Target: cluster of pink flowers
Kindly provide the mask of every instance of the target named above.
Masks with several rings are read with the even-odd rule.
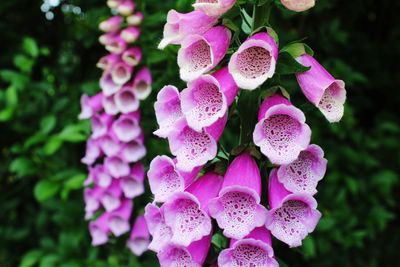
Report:
[[[89,169],[89,174],[85,184],[84,199],[86,204],[85,209],[85,219],[90,220],[89,228],[94,246],[106,244],[111,233],[115,236],[120,236],[130,231],[131,227],[130,222],[133,209],[133,199],[144,193],[144,183],[145,172],[143,164],[139,162],[146,154],[143,131],[140,126],[140,101],[146,98],[150,94],[152,79],[149,69],[141,64],[142,54],[140,47],[135,44],[140,34],[140,25],[143,18],[142,13],[135,10],[135,3],[131,0],[110,0],[107,4],[119,14],[111,17],[100,23],[99,28],[105,33],[98,39],[109,53],[100,59],[97,65],[103,72],[100,82],[101,92],[91,97],[83,95],[81,99],[81,112],[78,118],[91,120],[92,133],[86,145],[86,153],[82,161]],[[146,250],[149,242],[149,235],[143,215],[136,218],[127,245],[135,255],[140,255]]]
[[[168,140],[172,158],[165,155],[154,157],[148,172],[150,188],[154,196],[154,201],[145,207],[145,216],[152,239],[148,249],[155,251],[162,266],[203,266],[209,250],[213,232],[213,218],[225,237],[230,238],[230,245],[220,253],[217,262],[219,267],[238,266],[278,266],[271,243],[271,235],[292,247],[300,246],[304,238],[314,230],[321,216],[313,196],[317,193],[316,186],[325,174],[327,163],[322,148],[310,143],[311,129],[306,123],[305,114],[280,93],[276,92],[264,100],[259,108],[258,121],[253,133],[253,142],[274,166],[268,178],[268,189],[263,189],[259,166],[249,151],[245,150],[232,161],[223,176],[209,167],[202,169],[209,161],[215,159],[218,149],[218,143],[227,122],[229,106],[234,102],[239,90],[255,90],[273,76],[278,62],[278,43],[271,30],[266,28],[249,36],[231,56],[227,66],[219,66],[231,43],[231,31],[219,23],[219,18],[235,4],[236,0],[224,0],[212,1],[196,0],[193,5],[195,10],[184,15],[172,9],[168,14],[163,38],[159,45],[160,50],[170,44],[180,45],[177,58],[181,79],[187,82],[187,88],[180,90],[171,85],[165,86],[158,94],[155,109],[159,129],[153,134]],[[304,53],[296,58],[299,63],[311,69],[295,75],[306,98],[317,107],[330,122],[337,122],[342,118],[346,93],[343,81],[334,79],[304,48]],[[312,7],[315,1],[298,1],[282,0],[283,5],[294,11],[302,11]],[[268,200],[268,208],[260,204],[264,193]]]

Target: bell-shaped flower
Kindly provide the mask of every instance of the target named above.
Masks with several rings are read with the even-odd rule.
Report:
[[[231,9],[236,2],[236,0],[195,0],[195,2],[193,5],[194,9],[202,11],[209,16],[214,17],[218,17],[222,15],[228,11],[230,9]]]
[[[111,183],[105,190],[100,199],[100,201],[103,206],[107,212],[110,212],[117,209],[121,204],[122,189],[121,189],[119,180],[113,179]]]
[[[273,236],[292,247],[296,247],[301,246],[303,240],[309,233],[313,232],[322,214],[317,209],[317,201],[310,195],[297,193],[293,194],[286,190],[284,186],[278,181],[276,168],[270,172],[268,191],[269,205],[271,209],[268,212],[265,226],[271,231]]]
[[[97,165],[93,168],[95,168],[94,179],[96,185],[101,187],[104,188],[108,188],[111,184],[113,180],[113,178],[104,167],[104,165]]]
[[[296,74],[297,80],[303,93],[310,102],[318,108],[328,121],[332,123],[340,121],[344,112],[344,104],[346,100],[346,96],[345,83],[341,80],[337,80],[319,63],[311,56],[307,54],[305,54],[297,58],[298,62],[307,67],[311,67],[308,71]]]
[[[85,94],[82,95],[80,101],[81,107],[81,111],[78,117],[80,119],[88,119],[92,117],[95,114],[101,111],[103,107],[102,104],[103,93],[99,93],[95,95],[91,97],[90,97]]]
[[[112,67],[113,65],[117,63],[121,60],[119,55],[113,54],[108,54],[108,55],[101,57],[99,61],[97,62],[96,66],[101,69],[105,71],[109,71]]]
[[[164,202],[176,192],[183,192],[194,180],[198,174],[201,168],[195,168],[190,172],[184,172],[176,168],[176,159],[174,160],[165,155],[155,157],[150,164],[150,167],[148,173],[148,178],[150,189],[154,196],[154,200],[157,202]]]
[[[289,100],[279,94],[276,94],[265,99],[261,105],[258,116],[259,121],[256,126],[253,133],[253,140],[256,145],[260,147],[262,153],[274,164],[288,164],[294,161],[299,155],[301,151],[307,148],[310,142],[311,134],[311,130],[305,122],[305,116],[303,112],[291,104]]]
[[[118,119],[114,121],[112,125],[112,129],[120,141],[125,142],[129,142],[133,140],[138,137],[141,133],[142,131],[139,124],[140,119],[140,115],[139,111],[135,112],[121,115]]]
[[[277,61],[278,59],[278,46],[275,40],[267,32],[260,32],[248,38],[231,57],[229,64],[229,70],[238,86],[243,89],[254,90],[274,75]]]
[[[163,138],[167,138],[171,131],[175,129],[176,125],[179,121],[184,119],[181,107],[181,103],[180,94],[177,88],[171,85],[167,85],[162,88],[159,92],[157,96],[157,100],[154,105],[156,119],[160,128],[153,133],[158,136]]]
[[[136,46],[134,47],[132,47],[123,52],[122,56],[122,60],[127,64],[133,67],[137,66],[141,61],[142,59],[142,52],[140,48]]]
[[[123,39],[122,39],[120,35],[115,35],[105,46],[106,50],[112,53],[119,54],[121,54],[126,50],[127,46],[127,42]]]
[[[103,113],[104,114],[95,114],[91,119],[92,139],[96,139],[106,134],[108,131],[113,121],[113,117],[107,114]]]
[[[223,229],[223,233],[226,237],[240,239],[246,236],[255,228],[264,225],[267,211],[260,203],[261,187],[261,176],[257,164],[250,154],[246,152],[235,158],[228,168],[225,175],[223,185],[218,197],[210,201],[209,207],[210,215],[215,218],[220,228]]]
[[[165,222],[172,230],[172,234],[171,243],[187,247],[194,241],[200,240],[201,238],[210,234],[212,230],[211,220],[208,214],[209,200],[217,196],[221,188],[223,177],[215,173],[209,172],[195,181],[183,192],[178,192],[171,196],[163,205]]]
[[[100,201],[104,193],[104,188],[97,186],[92,187],[94,188],[85,188],[84,191],[85,211],[85,219],[87,220],[91,219],[96,211],[100,209],[100,205],[101,203]]]
[[[118,34],[113,32],[111,33],[105,33],[100,36],[99,36],[98,40],[101,45],[106,46],[112,43],[113,41],[114,43],[114,37],[115,39],[117,35]]]
[[[309,145],[306,149],[300,152],[299,156],[296,160],[291,163],[286,165],[282,165],[278,168],[277,175],[278,179],[284,186],[287,190],[293,193],[303,193],[313,195],[317,193],[316,187],[319,181],[324,177],[326,170],[327,165],[327,161],[324,157],[324,152],[319,146],[315,145]]]
[[[127,17],[126,20],[128,24],[128,25],[135,26],[139,26],[142,22],[144,18],[143,13],[141,12],[135,12],[135,13]]]
[[[212,234],[204,237],[200,240],[191,243],[188,247],[171,244],[168,245],[162,250],[157,254],[161,267],[173,267],[177,266],[194,267],[199,267],[203,266],[208,254],[209,249],[211,244]]]
[[[117,208],[119,209],[113,210],[110,214],[110,216],[108,221],[111,232],[116,236],[120,236],[123,234],[127,233],[130,229],[130,227],[129,220],[132,213],[133,205],[133,203],[131,199],[124,199],[121,203],[121,205]]]
[[[131,84],[127,84],[122,87],[114,96],[114,100],[116,107],[120,112],[124,114],[134,112],[138,110],[139,108],[140,103],[138,98],[137,98],[133,88]]]
[[[144,100],[145,99],[150,95],[152,88],[152,77],[149,68],[145,67],[142,67],[136,74],[134,79],[133,82],[133,88],[137,98],[140,100]]]
[[[113,81],[112,77],[111,72],[105,71],[107,72],[104,72],[100,80],[100,82],[99,84],[102,91],[105,96],[110,96],[114,94],[120,90],[122,86],[122,85],[117,84]]]
[[[109,157],[117,155],[121,149],[122,144],[121,144],[119,140],[113,131],[108,131],[108,133],[100,138],[98,142],[101,149],[107,157]]]
[[[146,221],[143,215],[139,215],[136,219],[132,228],[132,230],[129,238],[127,242],[127,246],[135,256],[140,256],[146,251],[147,251],[150,241],[150,235],[147,226]]]
[[[99,25],[99,29],[104,32],[115,32],[119,30],[123,22],[123,18],[119,16],[113,16],[102,22]]]
[[[256,228],[245,237],[240,240],[236,240],[232,239],[230,243],[230,247],[226,249],[221,252],[218,258],[218,267],[245,266],[270,267],[280,267],[274,256],[274,252],[272,248],[271,233],[263,226]]]
[[[137,163],[132,166],[131,171],[129,175],[121,178],[120,181],[120,185],[125,197],[131,199],[141,195],[144,193],[144,180],[145,174],[144,167],[142,163]]]
[[[133,43],[137,41],[140,35],[140,28],[135,26],[130,26],[121,31],[120,36],[125,42],[129,44]]]
[[[94,140],[93,138],[89,138],[86,144],[86,150],[85,155],[81,160],[81,162],[87,165],[92,165],[102,154],[100,149],[100,145],[101,145],[99,140]]]
[[[152,235],[152,240],[148,247],[149,250],[156,252],[160,251],[168,244],[169,244],[172,236],[172,232],[170,227],[165,224],[164,213],[163,207],[159,208],[154,204],[150,203],[145,207],[145,214],[144,214],[150,234]]]
[[[122,159],[127,162],[132,163],[132,162],[136,162],[144,158],[147,152],[146,148],[143,143],[138,140],[133,140],[126,143],[122,146],[121,155]]]
[[[208,127],[224,116],[228,109],[228,105],[232,103],[237,94],[238,88],[235,83],[227,68],[225,67],[209,75],[204,75],[193,81],[188,83],[188,87],[181,92],[181,105],[183,113],[189,126],[196,131],[201,131],[204,127]]]
[[[114,83],[118,85],[122,85],[129,81],[131,79],[132,75],[133,67],[127,64],[123,61],[121,61],[117,63],[113,65],[113,66],[111,69],[111,76]]]
[[[119,110],[115,102],[114,97],[115,93],[114,95],[106,96],[103,97],[102,102],[104,108],[104,112],[107,114],[112,115],[117,115],[119,112]]]
[[[224,57],[230,44],[231,36],[230,30],[223,26],[217,26],[212,28],[202,35],[200,34],[195,34],[189,35],[182,41],[180,50],[178,52],[178,64],[180,68],[180,76],[183,81],[191,81],[197,78],[203,74],[213,69]]]
[[[164,49],[167,45],[172,44],[180,44],[184,38],[191,34],[203,34],[215,24],[217,23],[217,19],[209,16],[204,13],[200,11],[194,11],[184,14],[185,13],[180,13],[174,10],[169,10],[167,17],[167,22],[164,27],[163,38],[160,43],[158,47],[160,49]]]
[[[121,2],[121,0],[107,0],[107,6],[112,9],[116,9]]]
[[[110,232],[110,229],[108,224],[109,214],[110,213],[104,213],[94,221],[90,222],[89,225],[89,229],[92,239],[92,244],[93,246],[97,246],[102,245],[108,242],[108,236]]]
[[[170,150],[173,155],[176,156],[177,162],[176,167],[183,171],[190,172],[196,167],[206,164],[206,162],[215,158],[217,154],[217,143],[223,131],[227,121],[227,112],[225,116],[219,119],[209,127],[205,128],[198,132],[188,126],[185,120],[181,120],[176,124],[176,128],[169,134],[168,138]]]
[[[120,2],[116,8],[119,14],[124,15],[122,16],[127,16],[131,15],[134,11],[135,9],[135,5],[133,1],[131,0],[125,0],[121,2]]]
[[[315,6],[315,0],[281,0],[282,5],[286,7],[288,9],[297,12],[302,12],[307,10]]]
[[[111,176],[115,177],[113,178],[118,178],[126,176],[129,174],[130,170],[129,164],[123,160],[120,156],[113,156],[111,157],[106,157],[104,161],[104,165],[107,170]]]

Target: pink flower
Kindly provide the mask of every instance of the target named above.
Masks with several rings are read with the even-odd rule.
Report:
[[[113,66],[111,69],[111,76],[114,83],[118,85],[122,85],[129,81],[131,79],[132,75],[133,67],[129,65],[122,61],[119,62],[113,65]]]
[[[167,17],[167,22],[164,27],[163,39],[161,41],[158,47],[160,49],[164,48],[170,44],[180,44],[183,39],[187,36],[191,34],[202,34],[212,27],[217,21],[217,19],[209,16],[200,11],[194,11],[185,14],[176,12],[175,10],[169,10]]]
[[[257,124],[253,133],[253,140],[256,145],[260,147],[262,153],[274,164],[288,164],[296,160],[302,150],[306,149],[309,144],[311,135],[311,131],[309,127],[305,122],[305,117],[302,111],[291,104],[289,100],[278,94],[265,99],[261,105],[258,117],[259,121]]]
[[[145,207],[145,214],[144,214],[150,234],[152,235],[152,242],[149,244],[148,249],[157,252],[162,250],[170,241],[172,236],[172,232],[170,227],[165,224],[164,214],[163,207],[159,208],[154,204],[150,203]]]
[[[151,161],[148,173],[148,179],[151,191],[154,195],[154,200],[157,202],[164,202],[176,192],[183,192],[193,181],[196,177],[199,172],[200,168],[195,168],[190,172],[184,172],[176,168],[176,161],[166,156],[157,156]]]
[[[112,66],[118,62],[120,62],[120,56],[115,54],[108,54],[108,55],[101,57],[96,66],[101,69],[105,71],[109,71],[112,67]]]
[[[130,171],[129,164],[122,159],[121,157],[117,156],[113,156],[111,157],[107,157],[104,162],[104,165],[107,170],[114,178],[118,178],[123,177],[128,175]]]
[[[305,72],[296,74],[297,80],[301,89],[308,100],[318,108],[330,123],[341,121],[344,111],[344,105],[346,97],[345,83],[341,80],[337,80],[321,65],[311,56],[307,54],[305,54],[297,58],[298,62],[305,66],[311,67],[311,69]]]
[[[104,32],[115,32],[119,30],[123,21],[123,18],[119,16],[113,16],[104,21],[99,24],[99,29]]]
[[[114,94],[120,90],[122,86],[122,85],[117,84],[113,81],[112,77],[111,72],[105,71],[102,76],[100,80],[100,87],[102,90],[105,96],[110,96]]]
[[[142,67],[136,74],[136,75],[133,82],[133,88],[137,98],[140,100],[144,100],[145,99],[150,95],[152,88],[152,79],[150,71],[147,67]]]
[[[118,209],[114,210],[110,213],[110,216],[108,221],[111,232],[116,236],[120,236],[123,234],[127,233],[130,229],[129,219],[131,215],[133,207],[133,202],[129,199],[124,199]]]
[[[305,11],[315,6],[315,0],[281,0],[281,3],[288,9],[293,11],[300,12]]]
[[[100,201],[103,206],[107,212],[110,212],[117,209],[121,205],[121,201],[122,191],[121,189],[119,180],[113,179],[111,183],[105,190],[101,196]]]
[[[127,42],[118,35],[117,35],[107,42],[105,47],[107,51],[112,52],[110,53],[120,54],[124,52],[126,50],[127,46]]]
[[[116,9],[121,2],[121,0],[107,0],[107,4],[109,8],[114,9]]]
[[[226,67],[225,67],[210,75],[204,75],[193,81],[188,83],[188,88],[183,90],[181,93],[181,103],[182,111],[186,119],[189,126],[196,131],[201,131],[204,127],[208,127],[224,116],[237,93],[238,89],[232,77],[229,73]]]
[[[121,145],[122,145],[119,141],[119,140],[116,136],[112,131],[109,131],[106,135],[102,136],[98,141],[101,149],[104,153],[105,155],[109,157],[117,155],[118,153],[121,149]]]
[[[180,76],[183,81],[191,81],[197,78],[201,75],[213,69],[224,57],[230,44],[231,32],[223,26],[217,26],[212,28],[202,35],[200,34],[195,34],[189,35],[182,41],[180,50],[178,52],[178,64],[180,68]]]
[[[107,171],[104,167],[103,165],[97,165],[93,168],[92,168],[94,171],[94,181],[96,186],[99,186],[103,188],[107,188],[111,185],[113,178]]]
[[[137,163],[135,164],[134,164],[129,175],[121,178],[120,181],[120,186],[123,192],[125,197],[131,199],[143,194],[144,192],[144,178],[145,176],[144,167],[142,163]]]
[[[200,240],[194,242],[187,247],[176,245],[170,244],[166,246],[166,248],[158,252],[157,256],[159,260],[161,267],[174,267],[176,266],[199,267],[203,266],[209,250],[212,236],[210,235],[204,237]]]
[[[130,249],[133,254],[137,256],[141,256],[148,248],[148,246],[150,242],[150,236],[145,219],[143,215],[139,215],[136,219],[132,229],[130,237],[127,243],[128,248]]]
[[[274,253],[272,247],[271,236],[270,232],[263,226],[263,227],[256,228],[245,237],[244,239],[236,241],[237,240],[231,240],[230,248],[223,250],[220,254],[218,258],[218,263],[219,267],[244,266],[271,267],[279,267],[279,263],[275,260]]]
[[[169,85],[163,87],[159,92],[157,96],[157,100],[154,105],[156,119],[159,125],[159,129],[154,132],[154,134],[162,138],[166,138],[176,126],[177,123],[184,118],[182,113],[180,95],[178,89],[173,86]]]
[[[240,239],[249,234],[255,228],[264,225],[267,211],[260,203],[261,185],[261,176],[257,164],[250,154],[245,153],[236,157],[227,169],[219,196],[211,200],[209,204],[210,215],[215,218],[224,235],[231,238]]]
[[[100,149],[100,145],[98,140],[94,140],[93,138],[89,138],[86,144],[86,150],[85,155],[81,160],[81,162],[87,165],[90,165],[94,163],[102,154]]]
[[[219,176],[218,174],[209,172],[197,180],[186,189],[185,192],[178,192],[171,196],[163,205],[164,211],[165,224],[170,227],[172,232],[171,243],[187,247],[194,241],[200,240],[201,238],[210,234],[212,230],[211,220],[208,214],[209,200],[217,196],[221,187],[223,177]]]
[[[78,117],[80,119],[87,119],[91,118],[94,114],[102,110],[102,102],[103,94],[99,93],[95,95],[91,97],[90,97],[85,94],[81,96],[80,102],[81,106],[81,112]]]
[[[121,113],[125,114],[137,111],[139,108],[140,103],[137,97],[132,86],[133,85],[127,84],[129,85],[124,85],[114,96],[114,100],[116,107]]]
[[[122,159],[127,162],[131,163],[132,162],[136,162],[144,158],[147,152],[146,148],[142,142],[138,140],[133,140],[126,143],[122,146],[122,150],[120,151]]]
[[[286,190],[282,184],[278,181],[276,168],[270,172],[268,191],[269,203],[271,208],[268,212],[266,222],[266,226],[276,238],[286,243],[291,247],[296,247],[301,245],[303,240],[309,233],[313,232],[322,214],[317,209],[317,202],[313,197],[307,194],[301,194],[297,193],[293,194]]]
[[[109,95],[111,96],[107,96],[103,97],[102,102],[104,108],[104,112],[109,115],[117,115],[119,112],[119,110],[114,100],[114,95]]]
[[[125,42],[129,44],[137,41],[140,35],[140,30],[138,27],[134,26],[129,26],[121,31],[120,36]]]
[[[130,113],[121,115],[118,119],[114,121],[112,125],[112,129],[120,141],[125,142],[129,142],[133,140],[138,137],[141,133],[142,131],[139,124],[140,118],[140,114],[137,110],[137,112]]]
[[[319,146],[315,145],[309,145],[307,149],[301,152],[296,160],[289,164],[280,166],[277,172],[278,179],[284,186],[287,190],[293,193],[304,193],[312,195],[316,194],[317,192],[316,188],[319,181],[324,177],[326,170],[327,165],[327,161],[324,157],[324,152]]]
[[[140,48],[135,46],[136,47],[132,47],[123,52],[122,56],[122,60],[127,64],[134,67],[135,66],[136,66],[141,62],[142,58],[142,52]]]
[[[135,5],[132,0],[124,0],[118,4],[116,8],[117,8],[118,13],[124,16],[128,16],[132,14],[133,13],[135,9]]]
[[[103,113],[104,114],[96,114],[91,118],[92,138],[95,139],[96,139],[106,134],[107,133],[109,128],[113,121],[113,117],[107,114]]]
[[[98,40],[101,45],[106,46],[112,43],[116,37],[118,35],[114,32],[110,32],[112,33],[105,33],[100,36]]]
[[[126,18],[128,25],[135,26],[139,26],[142,22],[144,17],[142,13],[140,12],[135,12],[135,13],[131,15]]]
[[[94,186],[93,188],[85,188],[84,192],[85,210],[85,219],[88,220],[93,217],[94,213],[98,210],[100,209],[100,199],[101,199],[103,195],[105,190],[102,188],[98,186]]]
[[[232,56],[229,62],[229,70],[237,84],[241,89],[253,90],[265,82],[269,78],[273,76],[275,72],[276,63],[278,58],[278,47],[276,42],[267,32],[260,32],[248,38]]]
[[[228,11],[235,4],[236,0],[196,0],[193,6],[196,9],[194,10],[198,10],[202,11],[209,16],[216,17],[218,17],[222,15]]]
[[[104,244],[108,242],[108,236],[110,232],[110,230],[108,225],[109,213],[105,213],[102,215],[94,221],[89,223],[89,230],[92,237],[92,246],[96,246]]]

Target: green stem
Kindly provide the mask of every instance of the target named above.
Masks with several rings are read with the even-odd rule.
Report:
[[[260,90],[258,89],[253,91],[249,91],[243,90],[241,93],[238,105],[239,112],[241,121],[240,136],[240,144],[245,145],[249,144],[252,140],[252,134],[255,126],[257,122],[257,113],[258,101]]]
[[[272,7],[272,1],[268,1],[262,4],[259,3],[259,0],[253,7],[253,20],[252,31],[264,26],[268,26]]]

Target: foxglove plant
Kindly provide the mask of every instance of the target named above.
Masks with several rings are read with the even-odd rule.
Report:
[[[306,98],[323,113],[329,122],[336,122],[342,119],[346,94],[343,81],[334,79],[314,58],[312,50],[305,43],[293,42],[280,48],[278,35],[269,24],[269,14],[277,1],[196,0],[193,6],[195,10],[185,14],[172,10],[168,14],[159,48],[163,49],[168,45],[178,45],[177,62],[180,69],[179,75],[187,84],[183,91],[172,85],[164,86],[158,93],[154,108],[159,127],[154,134],[167,140],[172,156],[162,155],[154,158],[147,174],[154,201],[145,207],[145,217],[152,240],[148,248],[156,252],[161,266],[253,266],[278,267],[270,235],[292,247],[299,247],[306,236],[314,231],[322,215],[317,209],[316,193],[318,184],[324,177],[327,165],[323,150],[317,145],[311,143],[311,129],[302,110],[295,106],[288,93],[279,83],[287,75],[295,76]],[[240,143],[228,153],[221,141],[226,126],[235,125],[237,114],[240,118]],[[281,4],[288,9],[298,12],[310,9],[316,1],[303,0],[299,1],[281,0]],[[209,251],[211,237],[216,240],[230,239],[229,247],[223,244],[213,249],[220,254],[207,257],[213,261],[205,262]],[[96,201],[97,192],[90,192],[90,212],[98,205]],[[88,158],[99,157],[95,147],[90,151]],[[267,165],[268,178],[261,176],[260,165],[264,172]],[[246,9],[253,6],[253,16],[249,15]],[[242,30],[247,36],[242,41]]]
[[[146,98],[150,94],[152,81],[150,71],[146,66],[142,66],[142,53],[140,47],[135,43],[141,34],[139,26],[143,18],[140,12],[135,11],[135,3],[131,0],[110,0],[106,3],[117,14],[100,23],[99,28],[105,33],[98,39],[110,53],[100,59],[97,65],[103,72],[100,82],[101,92],[91,97],[83,95],[81,99],[82,112],[78,115],[80,119],[91,119],[92,133],[87,143],[86,150],[82,163],[88,165],[89,175],[85,182],[84,199],[86,204],[85,209],[85,220],[91,220],[89,227],[92,238],[92,245],[96,246],[107,243],[111,234],[117,237],[127,233],[131,230],[131,219],[134,209],[133,200],[144,193],[145,168],[140,161],[146,154],[143,131],[140,126],[141,117],[140,112],[140,101]],[[150,242],[149,233],[143,215],[136,218],[127,246],[136,255],[140,255],[146,251]],[[131,18],[127,27],[127,16]]]

